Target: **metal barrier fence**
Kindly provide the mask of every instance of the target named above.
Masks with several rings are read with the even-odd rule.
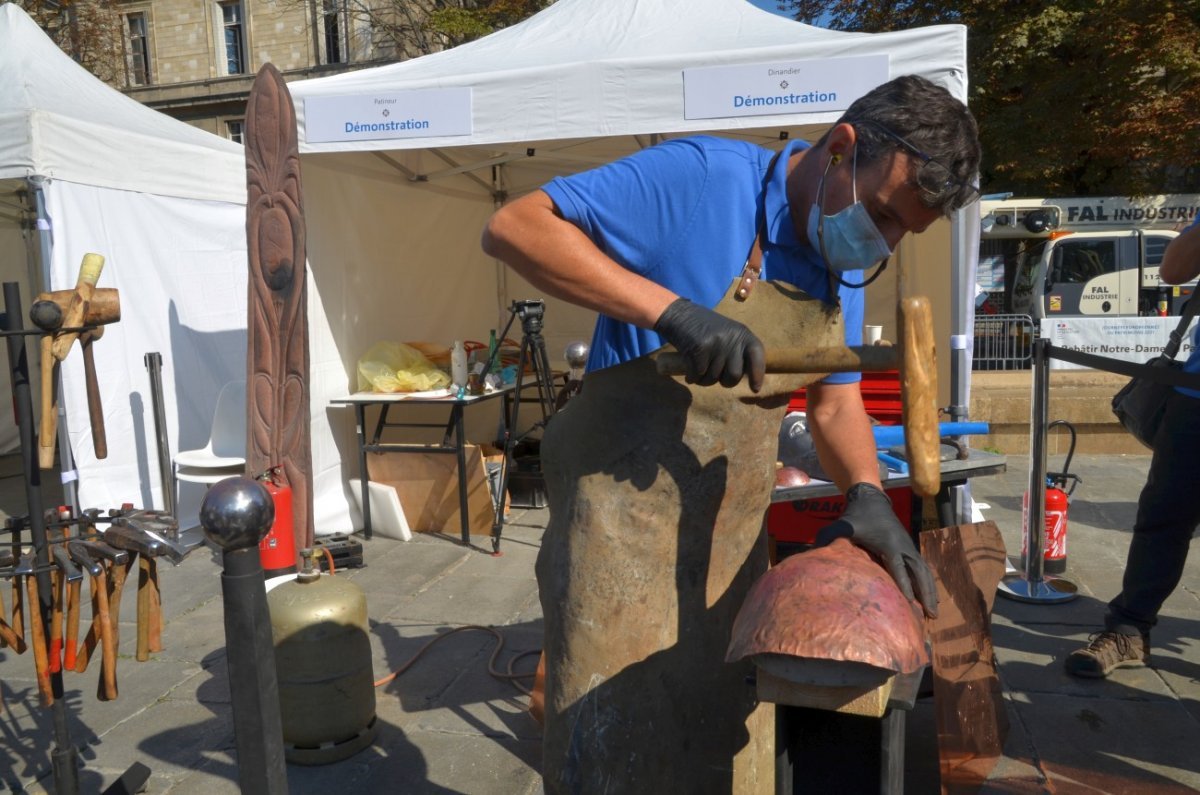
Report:
[[[1031,368],[1033,342],[1036,337],[1036,326],[1029,315],[1004,314],[976,316],[974,324],[974,341],[972,370],[1021,370]]]

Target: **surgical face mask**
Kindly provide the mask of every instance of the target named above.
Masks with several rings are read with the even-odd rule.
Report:
[[[825,178],[832,161],[827,166],[818,189],[819,203],[814,203],[810,210],[807,227],[808,239],[813,248],[821,253],[828,267],[837,272],[868,268],[891,255],[889,246],[863,204],[857,200],[856,181],[856,148],[852,163],[852,180],[853,202],[840,212],[829,216],[823,215]]]

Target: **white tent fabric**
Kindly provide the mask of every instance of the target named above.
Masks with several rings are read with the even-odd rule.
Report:
[[[503,200],[535,189],[552,177],[596,166],[670,136],[699,132],[737,136],[777,147],[782,134],[814,140],[841,111],[716,118],[686,118],[684,102],[684,69],[719,66],[781,64],[874,55],[886,58],[886,77],[915,72],[937,82],[966,102],[966,30],[958,25],[876,34],[848,34],[808,26],[759,10],[743,0],[560,0],[526,21],[466,45],[406,62],[290,84],[299,122],[311,276],[312,398],[314,409],[355,389],[355,359],[379,340],[427,340],[449,345],[453,339],[486,339],[488,328],[502,328],[511,300],[538,297],[536,291],[481,254],[478,238],[487,217]],[[307,133],[316,127],[315,104],[434,90],[470,89],[470,125],[465,134],[403,139],[331,141]],[[319,516],[347,515],[346,480],[358,477],[350,409],[329,408],[327,422],[313,424],[314,468]],[[549,354],[557,361],[566,342],[589,339],[593,315],[548,299],[545,334]],[[914,278],[946,293],[945,268]],[[486,419],[476,422],[475,440],[488,442]]]
[[[38,289],[72,289],[83,254],[96,251],[107,258],[98,286],[119,289],[123,315],[94,346],[106,422],[108,457],[98,461],[93,454],[80,354],[74,351],[62,365],[63,401],[82,507],[162,506],[149,377],[143,357],[150,352],[161,353],[163,396],[171,451],[203,444],[219,388],[226,380],[244,376],[246,348],[245,166],[241,147],[145,107],[100,82],[62,53],[23,11],[11,3],[0,6],[0,170],[0,277],[19,283],[26,311]],[[10,416],[0,422],[0,449],[13,450],[17,440]],[[180,505],[181,521],[194,520],[202,490]],[[38,377],[35,339],[27,343],[34,379]],[[6,367],[1,391],[9,390]]]

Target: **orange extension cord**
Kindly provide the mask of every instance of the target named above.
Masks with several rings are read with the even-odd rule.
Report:
[[[540,653],[541,649],[522,652],[508,660],[507,671],[500,671],[495,668],[496,660],[504,645],[504,636],[494,628],[480,625],[465,625],[450,630],[429,640],[406,662],[390,674],[374,683],[375,687],[386,685],[402,674],[409,668],[430,648],[436,643],[458,632],[472,630],[489,632],[497,639],[497,643],[488,662],[488,672],[495,678],[508,681],[515,687],[526,695],[531,695],[531,690],[518,680],[534,677],[536,672],[522,673],[513,673],[514,663],[523,657]]]

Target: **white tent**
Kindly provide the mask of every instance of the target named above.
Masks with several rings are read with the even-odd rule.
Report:
[[[290,85],[299,120],[311,279],[317,288],[310,297],[314,465],[317,499],[344,500],[344,482],[357,476],[349,410],[328,408],[328,400],[354,390],[355,360],[377,340],[486,339],[487,329],[503,327],[511,300],[539,297],[536,291],[480,252],[478,237],[490,212],[508,198],[535,189],[550,178],[598,165],[670,136],[701,132],[735,136],[778,147],[783,135],[815,140],[861,92],[898,74],[915,73],[932,79],[966,102],[966,29],[957,25],[875,34],[849,34],[811,27],[756,9],[744,0],[561,0],[526,21],[464,46],[405,62]],[[571,339],[589,339],[593,316],[548,299],[545,338],[555,359]],[[946,264],[966,225],[961,218],[940,235],[943,268],[918,269],[913,277],[916,290],[947,296]],[[802,94],[781,114],[752,102],[748,95],[764,89]],[[746,111],[712,112],[704,103],[732,85]],[[947,312],[939,330],[941,351],[968,321]],[[809,105],[813,83],[847,88],[834,101]]]
[[[0,279],[20,283],[24,313],[43,284],[57,290],[73,288],[83,254],[96,251],[107,258],[98,286],[119,289],[123,315],[94,346],[106,423],[108,458],[98,461],[93,453],[80,354],[74,351],[63,364],[63,398],[82,507],[109,508],[129,501],[138,506],[162,506],[149,378],[144,355],[160,352],[167,435],[172,451],[205,444],[217,393],[225,381],[244,376],[246,344],[245,166],[241,147],[149,109],[97,80],[60,51],[22,10],[10,3],[0,6],[0,242]],[[10,414],[0,420],[0,449],[12,450],[18,442]],[[36,379],[36,338],[27,343]],[[200,496],[196,495],[182,513],[194,515]],[[1,393],[9,389],[6,368]]]

